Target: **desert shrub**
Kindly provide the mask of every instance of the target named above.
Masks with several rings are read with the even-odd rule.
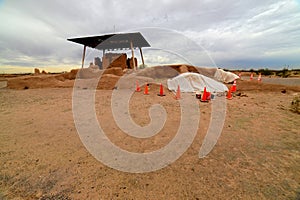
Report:
[[[267,68],[263,69],[259,69],[258,72],[259,73],[260,73],[265,76],[269,76],[273,74],[273,72]]]
[[[276,76],[281,76],[279,77],[288,78],[286,77],[290,76],[289,70],[287,68],[283,68],[283,69],[276,72]]]
[[[296,113],[300,114],[300,95],[299,95],[295,97],[294,98],[291,103],[291,111]]]
[[[299,75],[300,73],[300,69],[295,69],[297,70],[293,70],[294,74],[295,75]]]

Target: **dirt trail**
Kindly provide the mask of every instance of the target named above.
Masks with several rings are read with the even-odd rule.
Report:
[[[198,133],[191,147],[175,162],[163,169],[154,172],[142,174],[133,174],[121,172],[107,167],[90,155],[81,142],[75,128],[72,112],[72,88],[52,88],[20,90],[0,89],[0,96],[0,164],[0,198],[15,199],[295,199],[300,193],[300,136],[299,129],[300,119],[298,115],[289,111],[289,106],[296,92],[288,89],[286,93],[282,93],[280,88],[270,88],[266,90],[269,86],[255,86],[245,82],[238,82],[238,89],[243,95],[227,102],[227,116],[222,134],[212,152],[204,159],[198,159],[198,153],[209,124],[211,103],[199,103],[201,115]],[[156,136],[148,140],[136,140],[127,136],[118,129],[112,118],[110,106],[110,98],[112,90],[96,90],[96,105],[97,117],[112,141],[128,151],[145,152],[160,148],[170,141],[177,130],[180,117],[178,103],[168,91],[166,97],[157,97],[158,86],[152,86],[148,97],[139,92],[133,96],[130,103],[130,107],[133,119],[142,126],[149,122],[148,107],[154,103],[159,103],[165,107],[169,117],[164,129]]]

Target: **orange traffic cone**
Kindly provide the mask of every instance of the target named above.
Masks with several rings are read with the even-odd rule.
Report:
[[[232,87],[231,93],[232,92],[236,92],[237,88],[236,87],[236,80],[234,80]]]
[[[181,94],[180,87],[178,84],[178,86],[175,97],[173,97],[177,100],[181,99]]]
[[[141,89],[139,85],[138,81],[136,81],[136,90],[134,91],[139,92],[141,91]]]
[[[163,85],[161,83],[160,86],[160,93],[157,95],[162,97],[163,96],[165,96],[163,89]]]
[[[145,85],[144,95],[149,95],[149,93],[148,84]]]
[[[200,101],[203,102],[208,102],[207,96],[208,96],[206,89],[206,87],[204,87],[204,91],[202,95],[202,97]]]
[[[233,99],[232,98],[232,93],[231,95],[232,87],[233,86],[231,86],[228,92],[227,93],[226,99],[227,98],[229,100]]]
[[[253,80],[253,73],[251,73],[250,78],[250,80]]]
[[[259,82],[261,82],[262,79],[261,74],[262,73],[260,73],[257,80]]]

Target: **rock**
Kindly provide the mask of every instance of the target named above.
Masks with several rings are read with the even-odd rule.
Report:
[[[94,70],[90,68],[81,68],[78,72],[78,76],[83,79],[98,78],[101,74],[102,73],[99,69],[95,70]]]
[[[98,70],[99,68],[99,66],[97,65],[92,64],[94,63],[90,63],[89,68],[94,70]]]
[[[36,75],[40,74],[40,70],[37,68],[34,69],[34,74]]]
[[[42,74],[46,74],[48,73],[44,70],[43,69]]]
[[[172,78],[180,74],[173,68],[166,66],[157,66],[155,67],[151,67],[139,70],[135,73],[137,73],[137,76],[142,76],[156,79],[159,78]]]
[[[120,78],[120,76],[118,76],[111,74],[105,74],[101,76],[101,78],[98,83],[97,89],[100,89],[111,90],[115,88],[116,84]]]
[[[80,69],[72,69],[70,72],[64,73],[56,76],[56,79],[62,81],[66,80],[65,79],[69,80],[73,80],[75,79],[77,74],[79,70]]]
[[[40,190],[38,190],[36,194],[36,198],[40,199],[43,195],[43,192]]]
[[[100,58],[99,57],[95,57],[94,60],[94,65],[98,66],[99,69],[102,69],[102,63]]]
[[[122,76],[123,75],[123,71],[121,67],[115,67],[111,68],[107,68],[103,73],[104,74],[112,74],[118,76]]]
[[[79,70],[80,69],[72,69],[69,74],[69,79],[75,79],[77,74]]]
[[[127,64],[126,63],[127,59],[127,55],[125,54],[123,54],[121,55],[114,60],[108,67],[109,68],[118,68],[118,67],[122,69],[122,70],[127,68]]]
[[[179,71],[180,73],[184,73],[189,72],[188,67],[185,65],[183,65],[179,67]]]
[[[131,57],[132,58],[128,58],[126,62],[127,62],[127,66],[131,69],[135,68],[134,67],[133,62],[133,58]],[[137,59],[135,56],[134,60],[135,66],[138,67]]]
[[[66,74],[63,74],[55,76],[56,79],[60,81],[65,81],[66,77],[65,79],[64,76]]]

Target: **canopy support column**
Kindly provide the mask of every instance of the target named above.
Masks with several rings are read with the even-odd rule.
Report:
[[[86,52],[86,45],[84,45],[83,53],[82,58],[82,69],[84,65],[85,56]]]
[[[131,46],[132,57],[133,63],[133,69],[136,70],[135,62],[134,51],[133,47],[133,43],[132,40],[130,44]]]
[[[144,58],[143,57],[142,48],[140,46],[139,48],[142,61],[142,65],[144,69],[145,67]]]

